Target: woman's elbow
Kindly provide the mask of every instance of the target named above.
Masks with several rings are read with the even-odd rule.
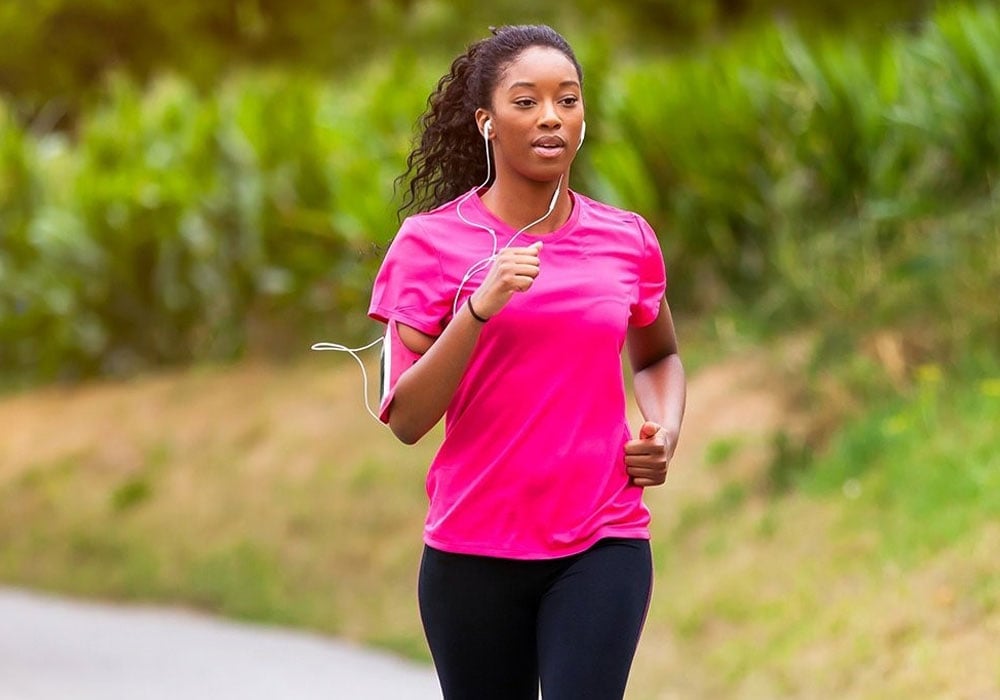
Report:
[[[394,435],[405,445],[414,445],[419,441],[422,436],[420,433],[401,431],[393,428]]]
[[[388,424],[395,436],[403,443],[409,445],[415,444],[429,432],[443,415],[435,413],[434,408],[423,401],[415,400],[411,389],[403,386],[402,379],[388,408]]]
[[[394,435],[403,443],[407,445],[412,445],[416,443],[426,434],[427,430],[422,430],[411,421],[406,421],[395,413],[390,412],[388,424]]]

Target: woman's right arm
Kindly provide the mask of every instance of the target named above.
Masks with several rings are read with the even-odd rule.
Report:
[[[389,425],[395,435],[405,444],[413,444],[426,434],[444,415],[463,377],[484,324],[473,317],[467,305],[463,304],[441,335],[435,338],[403,323],[396,322],[400,341],[413,352],[421,355],[420,359],[399,377],[389,411]],[[472,296],[472,302],[478,315],[488,319],[500,311],[515,293],[528,291],[538,274],[540,242],[529,247],[504,249],[499,253],[483,283]]]

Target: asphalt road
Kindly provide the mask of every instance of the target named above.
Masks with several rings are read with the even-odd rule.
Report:
[[[0,700],[279,700],[438,700],[441,696],[432,668],[317,635],[226,621],[179,610],[75,602],[0,586]]]

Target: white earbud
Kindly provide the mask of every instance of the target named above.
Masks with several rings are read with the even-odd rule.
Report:
[[[489,119],[487,119],[484,124],[483,129],[483,134],[485,138],[489,138],[490,133],[492,129],[492,121]]]
[[[578,151],[582,147],[585,136],[586,130],[586,122],[584,121],[581,125],[581,130],[578,144],[577,149]]]

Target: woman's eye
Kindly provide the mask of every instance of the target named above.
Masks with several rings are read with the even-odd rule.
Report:
[[[575,96],[571,96],[563,99],[563,104],[571,106],[577,104],[580,99]]]
[[[529,107],[533,105],[534,101],[530,99],[525,98],[521,99],[515,101],[515,104],[521,107]]]

